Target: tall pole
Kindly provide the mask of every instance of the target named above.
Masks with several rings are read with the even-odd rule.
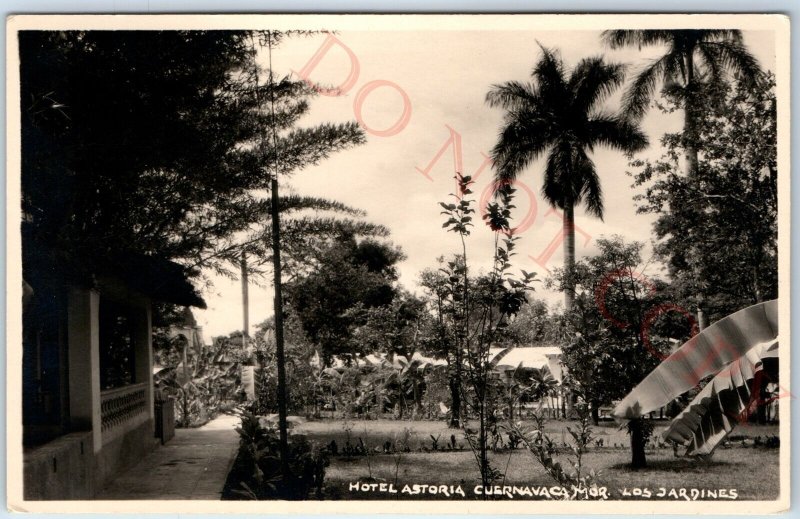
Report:
[[[289,455],[286,398],[286,384],[283,319],[280,242],[280,232],[278,182],[279,161],[277,131],[275,113],[275,94],[272,63],[272,32],[268,31],[269,72],[271,107],[271,120],[273,143],[275,154],[274,170],[271,180],[271,210],[273,266],[274,280],[274,305],[275,325],[276,357],[278,377],[278,387],[279,441],[281,460],[281,465],[284,482],[288,482],[290,474],[288,460]]]
[[[288,471],[288,442],[287,423],[286,390],[285,356],[284,345],[281,273],[280,240],[278,201],[278,181],[274,176],[271,181],[272,201],[273,212],[272,217],[272,240],[274,283],[274,302],[276,355],[278,378],[278,393],[279,435],[282,465],[285,475]]]

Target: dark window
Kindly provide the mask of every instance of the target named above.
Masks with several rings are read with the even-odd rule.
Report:
[[[130,307],[101,297],[99,318],[100,322],[100,375],[101,389],[110,389],[135,383],[135,361],[132,314]]]
[[[66,309],[64,297],[59,291],[37,286],[30,301],[25,304],[23,310],[23,364],[22,389],[24,433],[23,438],[25,445],[34,445],[48,441],[63,433],[68,421],[68,406],[66,400],[68,396],[67,381],[64,372],[66,364]]]

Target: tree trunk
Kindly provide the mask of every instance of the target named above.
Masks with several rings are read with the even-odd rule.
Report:
[[[480,468],[482,484],[486,487],[491,484],[491,479],[489,475],[488,448],[488,437],[487,410],[485,406],[485,393],[484,396],[479,398],[479,448]]]
[[[642,418],[635,418],[629,422],[629,426],[632,458],[631,464],[631,468],[636,469],[645,468],[647,465],[645,451],[645,441],[643,427],[643,422]]]
[[[413,399],[412,406],[412,419],[415,419],[419,414],[420,409],[419,400],[420,402],[419,394],[419,390],[418,385],[416,380],[412,380]]]
[[[572,310],[574,304],[575,286],[573,275],[575,260],[574,210],[574,205],[572,201],[568,199],[565,203],[563,218],[564,250],[564,269],[566,281],[565,290],[565,312],[568,313]]]
[[[242,250],[240,262],[241,275],[242,293],[243,315],[243,327],[242,344],[243,350],[250,358],[251,356],[248,348],[249,326],[249,308],[248,285],[248,277],[246,253]],[[250,361],[250,365],[255,365],[251,359]]]
[[[759,425],[763,425],[767,423],[767,409],[769,400],[769,392],[767,391],[768,379],[765,372],[762,370],[756,373],[751,386],[751,403],[755,398],[756,410],[756,421]],[[749,404],[748,409],[745,413],[746,422],[749,418],[748,414],[752,408]]]
[[[706,328],[707,325],[706,316],[699,303],[697,309],[697,319],[698,331],[701,331]]]
[[[599,424],[599,402],[595,401],[591,401],[591,418],[594,426],[598,426]]]
[[[454,377],[450,379],[449,383],[451,395],[451,415],[449,427],[454,428],[459,428],[461,420],[460,411],[461,407],[460,394],[460,382]]]
[[[281,467],[285,482],[289,480],[289,461],[286,390],[286,375],[285,364],[283,318],[280,241],[279,203],[277,174],[271,180],[272,212],[271,216],[272,226],[272,240],[274,283],[274,305],[275,325],[276,357],[278,380],[278,392],[277,397],[279,421],[279,443],[281,458]]]
[[[761,303],[763,300],[763,298],[760,286],[760,267],[757,261],[753,266],[752,270],[753,282],[753,288],[754,298],[756,303]]]
[[[684,57],[686,73],[685,98],[684,105],[684,128],[683,143],[686,156],[686,171],[688,179],[695,179],[697,174],[698,161],[697,138],[696,132],[697,128],[695,118],[696,114],[695,107],[697,92],[694,78],[693,49],[690,49]]]

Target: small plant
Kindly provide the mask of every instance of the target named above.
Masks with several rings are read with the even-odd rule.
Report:
[[[411,439],[414,433],[413,428],[405,427],[402,432],[399,438],[397,438],[395,442],[398,451],[401,451],[407,453],[411,452]]]
[[[545,432],[545,414],[541,409],[532,416],[535,423],[534,427],[530,429],[523,429],[519,423],[511,425],[509,431],[518,436],[522,444],[531,452],[547,473],[552,478],[561,486],[572,486],[581,491],[595,486],[600,473],[593,470],[586,471],[583,465],[583,456],[593,438],[588,406],[583,402],[575,405],[575,410],[578,416],[578,426],[576,430],[567,427],[568,432],[572,438],[572,443],[565,442],[567,451],[573,456],[570,461],[571,469],[567,469],[559,462],[555,461],[555,457],[558,453],[558,447]]]
[[[413,432],[412,428],[405,427],[399,435],[395,434],[394,443],[393,459],[394,465],[394,483],[396,487],[398,485],[399,469],[402,463],[404,453],[412,452],[411,451],[410,443]]]
[[[435,437],[431,434],[430,436],[432,443],[432,447],[431,447],[433,451],[437,451],[438,450],[439,442],[441,435],[442,434],[440,434]]]

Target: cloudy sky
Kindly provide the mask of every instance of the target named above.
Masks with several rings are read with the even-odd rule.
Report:
[[[352,87],[340,96],[319,96],[312,101],[310,113],[300,124],[310,126],[323,121],[341,122],[359,119],[367,130],[367,144],[335,155],[318,166],[298,172],[284,185],[297,193],[334,199],[367,211],[366,220],[385,225],[391,230],[390,240],[401,247],[408,257],[399,267],[401,284],[415,292],[420,271],[435,265],[435,258],[458,251],[458,235],[443,232],[439,205],[454,189],[454,154],[451,146],[431,165],[434,158],[454,132],[460,137],[463,172],[477,177],[476,195],[491,187],[492,170],[484,164],[501,128],[502,110],[489,108],[483,100],[492,85],[510,80],[526,81],[540,55],[539,44],[559,50],[568,68],[584,57],[602,54],[609,61],[629,64],[629,78],[662,51],[658,49],[612,51],[602,46],[599,31],[358,31],[343,31],[336,35],[337,41],[324,54],[326,35],[290,40],[272,53],[276,72],[296,75],[306,67],[310,80],[327,85],[341,85],[350,76]],[[648,244],[645,253],[648,257],[652,216],[636,214],[626,157],[621,154],[601,147],[593,156],[604,189],[605,217],[603,221],[587,216],[582,207],[576,209],[576,250],[578,257],[594,253],[596,238],[616,234]],[[540,197],[543,165],[541,160],[531,165],[519,178],[516,220],[533,219],[521,235],[515,267],[547,276],[547,269],[562,265],[562,249],[560,243],[545,266],[537,261],[560,232],[561,221]],[[204,293],[209,309],[195,313],[207,339],[242,328],[241,286],[235,281],[213,277],[213,287]],[[654,108],[641,123],[652,144],[639,158],[657,158],[661,153],[659,138],[666,132],[680,130],[682,115],[663,116]],[[745,42],[766,69],[774,69],[773,33],[764,31],[745,32]],[[250,322],[252,326],[273,313],[272,289],[250,284]],[[491,256],[491,232],[479,225],[468,243],[474,269],[488,266]],[[557,305],[563,297],[538,286],[535,296]],[[621,93],[608,100],[608,109],[617,110]],[[321,58],[312,70],[307,67],[315,53]],[[428,170],[429,180],[417,169]]]

